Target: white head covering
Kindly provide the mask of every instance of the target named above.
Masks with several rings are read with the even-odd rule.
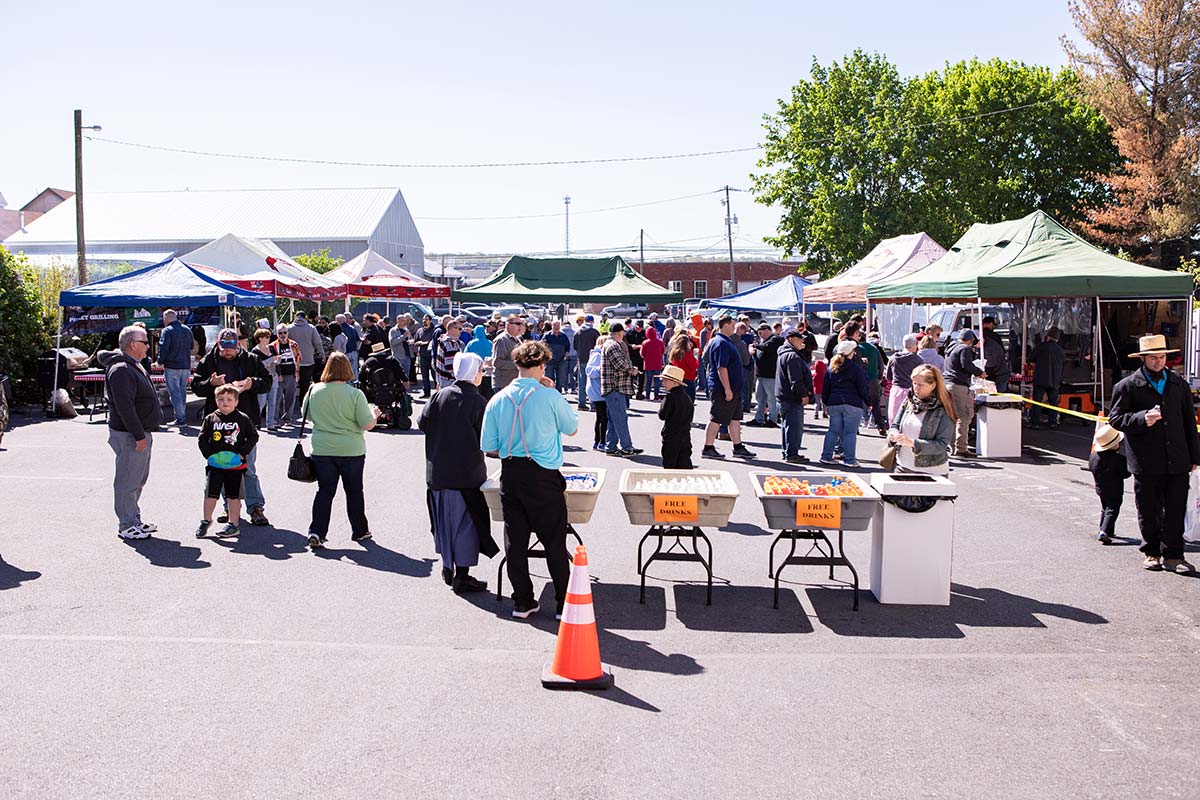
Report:
[[[857,346],[855,342],[850,340],[843,340],[836,345],[835,352],[838,355],[847,356],[851,354],[855,351]]]
[[[461,352],[454,356],[453,367],[456,381],[473,381],[476,375],[483,363],[483,359],[475,353]]]

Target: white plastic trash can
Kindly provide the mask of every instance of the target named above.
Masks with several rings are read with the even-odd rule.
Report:
[[[977,395],[976,442],[976,452],[980,457],[997,458],[1020,457],[1022,449],[1022,426],[1021,401],[1009,396],[991,395]]]
[[[870,589],[879,601],[884,604],[949,605],[952,567],[955,485],[945,477],[920,474],[876,474],[871,476],[871,486],[882,496],[872,523]]]

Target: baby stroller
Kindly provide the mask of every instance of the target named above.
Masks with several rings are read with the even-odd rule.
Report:
[[[401,366],[389,354],[385,357],[376,355],[367,359],[360,371],[360,381],[361,387],[368,401],[376,405],[381,411],[380,423],[402,430],[409,430],[412,426],[412,402],[407,393],[407,385],[402,379]]]

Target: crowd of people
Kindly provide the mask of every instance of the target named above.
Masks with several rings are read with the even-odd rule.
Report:
[[[340,314],[311,323],[301,311],[290,324],[245,326],[236,317],[209,349],[168,310],[158,351],[176,426],[187,429],[186,386],[204,401],[198,444],[207,476],[197,537],[209,536],[218,501],[225,500],[217,537],[238,537],[243,501],[254,525],[269,525],[255,458],[261,432],[312,421],[311,461],[317,485],[308,530],[308,547],[324,547],[337,487],[341,485],[354,542],[371,538],[363,491],[366,438],[382,413],[369,399],[370,385],[380,371],[426,401],[416,424],[425,435],[427,508],[444,581],[457,593],[484,591],[488,584],[469,574],[481,555],[498,554],[481,488],[487,476],[485,456],[499,458],[506,556],[517,618],[538,612],[525,555],[532,535],[543,543],[560,613],[568,580],[562,437],[577,433],[581,412],[593,412],[593,449],[615,457],[642,455],[632,440],[628,417],[634,400],[658,404],[662,468],[692,470],[695,403],[700,393],[710,401],[700,458],[723,459],[717,441],[730,441],[734,457],[756,459],[741,439],[744,415],[755,412],[744,425],[780,429],[780,459],[789,464],[805,463],[803,436],[808,410],[828,420],[819,460],[823,465],[859,466],[857,438],[863,427],[883,436],[879,462],[898,471],[946,475],[952,458],[971,458],[966,439],[974,412],[973,380],[1007,383],[1006,361],[989,358],[995,320],[984,319],[983,335],[960,330],[939,353],[940,328],[909,334],[889,357],[860,316],[835,325],[822,349],[803,319],[757,325],[731,314],[682,322],[672,319],[613,319],[581,313],[572,321],[545,321],[516,314],[468,328],[463,317],[381,319]],[[1145,337],[1142,368],[1116,386],[1110,424],[1098,432],[1091,464],[1103,510],[1098,540],[1111,542],[1126,476],[1134,475],[1146,568],[1191,572],[1182,551],[1182,516],[1189,474],[1200,462],[1200,448],[1187,385],[1163,365],[1163,337]],[[108,362],[109,441],[116,457],[114,504],[121,538],[144,539],[158,529],[141,518],[139,498],[150,472],[153,435],[162,423],[162,406],[148,374],[150,338],[143,326],[130,326],[119,333],[119,352]],[[1034,353],[1033,392],[1052,399],[1063,361],[1058,329],[1050,329]],[[1117,451],[1126,435],[1132,464]]]

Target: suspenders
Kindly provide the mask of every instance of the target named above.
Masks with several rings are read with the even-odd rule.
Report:
[[[508,442],[508,458],[517,457],[531,457],[525,438],[523,415],[523,407],[528,400],[533,395],[532,391],[525,396],[519,404],[514,401],[510,395],[507,399],[514,407],[514,412],[513,423],[510,429],[510,434]],[[523,456],[516,456],[513,452],[514,441],[518,432],[520,433],[520,443],[525,452]]]

